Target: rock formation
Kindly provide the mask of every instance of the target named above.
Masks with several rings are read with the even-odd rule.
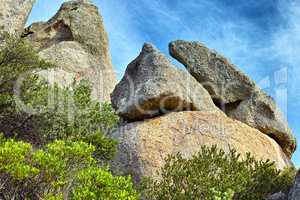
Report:
[[[265,92],[258,88],[253,81],[239,70],[225,58],[213,51],[212,51],[199,42],[188,42],[180,40],[169,43],[169,50],[171,55],[185,66],[188,70],[208,91],[216,104],[229,116],[235,119],[242,121],[250,126],[259,130],[275,139],[283,149],[290,158],[296,147],[296,141],[289,128],[287,123],[279,109],[272,98],[265,94]]]
[[[30,13],[32,8],[35,1],[36,0],[1,0],[0,11],[0,21],[1,27],[0,25],[0,30],[9,32],[10,33],[21,33],[23,30],[27,19]]]
[[[186,110],[194,110],[210,112],[220,112],[218,108],[215,106],[208,93],[194,78],[187,73],[178,69],[170,63],[168,59],[153,46],[150,44],[145,44],[139,56],[132,62],[128,66],[123,78],[117,85],[112,94],[112,106],[116,109],[118,114],[125,119],[131,121],[139,120],[156,116],[165,113]]]
[[[143,176],[149,176],[159,179],[157,172],[163,166],[168,155],[180,153],[185,157],[190,157],[201,149],[202,145],[210,146],[215,145],[227,152],[232,148],[236,149],[243,159],[249,151],[257,159],[269,160],[273,161],[279,170],[292,165],[290,158],[296,147],[296,141],[283,116],[273,99],[264,92],[248,77],[221,55],[209,49],[199,42],[174,41],[169,44],[170,54],[187,68],[189,73],[178,69],[161,53],[152,44],[145,44],[139,56],[127,66],[126,74],[115,88],[116,79],[111,62],[107,35],[105,31],[102,18],[96,6],[92,4],[90,0],[73,0],[63,4],[59,10],[49,21],[34,23],[23,31],[22,37],[28,40],[38,51],[41,57],[55,64],[58,68],[38,72],[41,76],[47,78],[50,83],[57,83],[62,86],[68,86],[75,80],[87,79],[92,82],[93,90],[92,95],[101,101],[109,101],[111,96],[112,105],[120,116],[129,122],[121,126],[110,135],[119,141],[117,155],[112,162],[112,166],[115,171],[133,175],[134,181],[138,184]],[[31,9],[35,0],[6,0],[1,2],[0,29],[12,33],[21,33]],[[300,170],[289,194],[278,193],[270,196],[269,200],[298,200],[300,196]]]
[[[269,159],[275,162],[276,166],[281,169],[290,165],[290,161],[283,152],[278,144],[272,139],[259,131],[240,122],[229,118],[222,114],[193,111],[187,111],[183,112],[176,112],[152,119],[147,120],[140,122],[135,122],[121,127],[111,135],[119,141],[119,147],[117,155],[113,163],[113,168],[117,171],[122,170],[126,174],[132,174],[135,181],[139,182],[142,176],[158,177],[156,172],[164,165],[164,159],[170,154],[175,154],[179,152],[185,156],[189,157],[200,150],[202,145],[216,145],[224,150],[228,152],[229,148],[234,148],[244,156],[249,151],[256,159]]]
[[[104,29],[103,21],[98,11],[97,7],[90,3],[90,1],[81,1],[71,1],[64,3],[56,14],[47,22],[41,22],[35,23],[28,27],[23,34],[23,37],[27,38],[40,53],[41,56],[57,65],[57,69],[51,71],[51,73],[43,72],[40,73],[48,78],[50,82],[55,82],[63,86],[70,85],[75,80],[85,79],[90,80],[93,86],[93,96],[102,101],[109,101],[110,95],[116,82],[116,78],[112,66],[107,35]],[[52,74],[52,77],[48,77]]]
[[[212,51],[199,42],[187,42],[180,40],[169,43],[170,54],[176,59],[184,65],[188,70],[208,91],[214,100],[227,104],[237,102],[246,99],[250,96],[252,92],[255,88],[254,82],[240,71],[224,57],[213,51]]]
[[[226,151],[233,148],[244,157],[248,151],[257,159],[270,160],[275,162],[277,168],[281,169],[291,165],[290,157],[294,149],[293,136],[284,131],[285,121],[280,121],[282,116],[273,100],[259,90],[253,82],[240,72],[236,71],[234,67],[230,65],[230,70],[226,72],[226,67],[222,64],[224,70],[220,70],[212,63],[205,67],[212,72],[207,72],[206,76],[215,73],[212,77],[224,79],[240,80],[239,85],[241,92],[231,94],[230,101],[234,101],[226,114],[239,120],[229,118],[213,104],[212,98],[204,88],[189,74],[174,68],[165,56],[150,44],[145,44],[142,51],[138,57],[128,65],[124,77],[116,87],[112,95],[112,104],[117,110],[120,116],[131,121],[112,133],[113,137],[119,141],[118,154],[112,164],[114,170],[133,175],[134,180],[138,183],[143,175],[158,178],[157,172],[164,164],[165,158],[170,154],[182,153],[185,157],[189,157],[200,150],[202,145],[216,145]],[[234,96],[244,92],[243,84],[249,87],[249,92],[242,97]],[[174,112],[160,112],[165,106]],[[179,105],[188,105],[174,108],[172,104]],[[241,101],[237,105],[233,105],[236,100]],[[201,62],[201,59],[187,58]],[[145,114],[145,111],[151,111],[150,115]],[[194,95],[186,91],[191,89]],[[173,99],[166,103],[165,99]],[[214,65],[211,71],[209,65]],[[277,134],[275,138],[271,133]],[[225,73],[219,76],[217,73]]]

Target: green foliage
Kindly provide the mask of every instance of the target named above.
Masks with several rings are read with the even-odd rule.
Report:
[[[114,156],[116,152],[116,149],[117,141],[110,139],[106,137],[100,132],[96,132],[83,137],[82,136],[82,141],[84,141],[95,146],[96,147],[96,151],[94,152],[94,156],[99,160],[100,160],[104,161],[113,159]]]
[[[210,193],[208,197],[207,198],[207,199],[212,200],[232,200],[234,195],[234,191],[233,191],[230,189],[229,189],[225,192],[220,192],[216,190],[214,188],[210,190]]]
[[[57,86],[41,92],[38,96],[42,97],[44,98],[44,102],[37,105],[45,105],[46,110],[40,115],[44,116],[44,123],[40,131],[44,136],[46,140],[63,139],[77,139],[83,137],[88,136],[92,133],[99,132],[105,133],[115,126],[118,121],[118,117],[117,117],[109,104],[101,104],[91,99],[91,92],[90,85],[85,81],[83,81],[78,84],[73,86],[73,90],[66,89],[62,89]],[[53,101],[49,104],[48,100],[49,94],[53,96]],[[34,101],[34,105],[38,104]]]
[[[29,160],[27,159],[32,156],[31,153],[32,147],[30,144],[22,142],[16,142],[12,140],[8,140],[0,145],[0,164],[1,162],[0,171],[3,173],[12,175],[17,180],[22,180],[31,176],[33,176],[37,174],[38,173],[38,169],[28,164]]]
[[[15,99],[14,92],[15,94],[14,88],[17,84],[17,80],[22,79],[22,77],[26,77],[31,72],[42,69],[46,69],[54,67],[54,66],[50,64],[39,58],[37,52],[33,50],[30,44],[24,40],[21,39],[16,36],[11,36],[7,34],[2,34],[0,37],[0,124],[1,130],[6,136],[13,133],[20,127],[24,125],[30,119],[30,115],[26,113],[22,113],[18,110]],[[39,81],[36,76],[32,75],[22,82],[24,83],[21,89],[26,90],[33,85]]]
[[[240,159],[240,155],[233,149],[228,155],[222,150],[218,150],[215,145],[213,148],[203,147],[201,151],[190,159],[185,159],[179,154],[175,156],[169,156],[161,173],[162,180],[158,181],[150,179],[145,179],[142,189],[143,194],[147,199],[156,200],[165,200],[170,199],[177,200],[201,199],[205,200],[218,199],[250,200],[265,199],[269,194],[277,192],[281,190],[286,190],[292,183],[291,178],[287,178],[287,175],[275,169],[274,164],[269,161],[256,161],[249,153],[245,159]]]
[[[74,142],[56,141],[47,145],[44,149],[34,150],[30,144],[10,139],[1,141],[0,148],[0,170],[1,184],[0,193],[3,199],[38,199],[39,196],[45,199],[103,199],[112,200],[116,199],[133,200],[138,198],[136,191],[134,189],[130,178],[124,177],[114,177],[108,170],[97,167],[97,161],[93,158],[92,154],[95,148],[90,144],[82,142]]]
[[[29,43],[22,39],[17,36],[13,36],[6,34],[2,34],[0,37],[1,48],[0,53],[0,67],[1,71],[0,76],[1,85],[0,83],[1,93],[7,92],[11,92],[14,82],[18,79],[20,75],[38,69],[48,69],[54,66],[49,63],[45,62],[44,60],[40,59],[36,51],[32,47]]]
[[[45,110],[39,114],[34,116],[34,121],[37,126],[35,129],[41,138],[41,143],[45,143],[59,139],[62,140],[69,140],[76,141],[81,140],[93,144],[96,148],[95,154],[99,159],[108,160],[114,156],[117,142],[105,136],[111,129],[115,127],[118,121],[118,118],[109,104],[101,104],[90,98],[91,90],[89,84],[84,81],[74,86],[72,90],[59,88],[58,86],[50,87],[46,90],[39,90],[40,94],[35,96],[44,97],[44,102],[40,98],[36,98],[31,105],[46,105],[42,106]],[[54,97],[53,102],[48,103],[49,93]],[[38,103],[34,102],[38,99]]]
[[[274,179],[273,190],[274,191],[278,192],[280,191],[287,194],[292,186],[298,170],[294,167],[293,166],[291,167],[286,168],[280,172],[279,176],[278,176]]]
[[[89,168],[78,173],[76,185],[72,193],[72,199],[77,200],[87,199],[88,200],[94,200],[98,199],[105,200],[115,199],[122,200],[133,200],[139,198],[136,192],[133,188],[133,184],[130,177],[113,177],[111,173],[105,170],[98,168]]]

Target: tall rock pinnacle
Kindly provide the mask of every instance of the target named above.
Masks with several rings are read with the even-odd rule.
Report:
[[[56,14],[47,22],[41,22],[35,23],[28,27],[23,34],[38,50],[41,56],[57,65],[58,68],[50,73],[52,80],[49,79],[50,82],[55,82],[61,85],[65,86],[71,83],[75,80],[87,79],[92,83],[93,89],[93,96],[101,101],[109,101],[111,93],[115,85],[116,80],[111,61],[109,50],[108,37],[104,27],[102,18],[97,8],[91,2],[86,0],[82,1],[69,1],[64,3]],[[49,73],[43,72],[42,74],[49,77]]]

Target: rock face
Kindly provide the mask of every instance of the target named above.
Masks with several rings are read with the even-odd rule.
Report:
[[[275,139],[282,148],[285,153],[290,157],[295,150],[296,146],[296,141],[291,131],[288,127],[287,123],[282,116],[283,116],[281,112],[275,104],[272,98],[268,96],[262,92],[258,91],[253,93],[250,98],[240,103],[240,105],[234,110],[228,113],[229,117],[242,121],[250,126],[255,128]]]
[[[112,106],[116,109],[118,114],[125,119],[130,121],[134,121],[152,117],[165,113],[186,110],[194,110],[210,112],[220,112],[220,110],[215,106],[208,93],[195,79],[186,72],[176,69],[165,56],[158,51],[155,47],[150,44],[145,44],[139,56],[132,62],[127,67],[124,77],[116,87],[112,94]]]
[[[232,103],[246,99],[250,96],[255,87],[254,82],[247,77],[225,58],[217,53],[209,49],[202,44],[198,42],[189,42],[178,40],[169,44],[169,50],[171,55],[185,66],[192,75],[208,90],[210,94],[216,101],[220,101],[226,104],[228,103]]]
[[[21,33],[23,30],[27,19],[35,2],[35,0],[1,0],[0,7],[0,30],[2,30],[6,31],[10,33]]]
[[[295,181],[295,182],[293,186],[290,191],[289,195],[288,200],[300,200],[300,172],[299,170],[296,176]]]
[[[294,137],[289,128],[287,123],[279,109],[272,98],[267,95],[260,89],[256,86],[254,82],[239,70],[225,58],[213,51],[212,51],[199,42],[188,42],[180,40],[169,43],[169,50],[171,55],[185,66],[188,70],[208,91],[216,104],[229,116],[240,121],[245,123],[254,128],[256,128],[275,139],[280,145],[289,158],[296,149],[296,142]]]
[[[28,27],[23,34],[23,37],[27,38],[40,53],[41,56],[57,65],[57,69],[51,71],[52,76],[52,82],[56,82],[63,86],[69,85],[74,80],[88,79],[92,82],[93,88],[93,96],[103,101],[109,101],[110,95],[116,82],[116,78],[113,69],[109,52],[108,38],[104,28],[103,21],[96,6],[92,5],[89,1],[81,1],[69,1],[63,4],[57,13],[47,22],[41,22],[35,23]],[[43,76],[48,73],[42,72]]]
[[[276,166],[280,169],[290,165],[290,161],[282,151],[279,145],[272,139],[259,131],[240,122],[229,118],[222,114],[193,111],[180,112],[172,113],[159,117],[141,122],[134,122],[120,128],[111,135],[119,141],[118,153],[112,165],[116,171],[122,169],[125,174],[132,174],[137,184],[142,176],[149,176],[159,178],[156,173],[164,164],[164,159],[170,154],[182,153],[185,157],[189,157],[200,150],[202,145],[216,145],[228,152],[229,148],[234,148],[245,157],[246,152],[250,152],[256,159],[269,159],[275,162]]]

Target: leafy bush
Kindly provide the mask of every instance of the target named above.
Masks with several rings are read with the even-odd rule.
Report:
[[[91,99],[91,89],[90,84],[86,81],[82,81],[78,84],[74,84],[71,89],[63,89],[57,86],[52,87],[50,86],[45,90],[36,90],[36,96],[40,98],[30,99],[33,101],[29,104],[42,107],[42,111],[39,117],[43,119],[40,123],[40,128],[39,132],[44,136],[45,141],[59,139],[76,139],[87,136],[95,132],[100,132],[105,133],[115,126],[118,121],[118,119],[110,105],[105,103],[103,104]],[[53,100],[49,105],[49,94]],[[28,93],[33,93],[29,89]]]
[[[22,113],[18,110],[15,99],[14,92],[14,87],[18,79],[26,74],[35,70],[42,69],[46,69],[54,67],[54,66],[50,64],[39,58],[37,52],[35,52],[30,44],[16,36],[12,36],[7,34],[1,34],[0,37],[0,123],[1,131],[5,133],[5,135],[9,136],[14,133],[22,126],[25,130],[25,125],[30,119],[30,115],[26,113]],[[29,77],[24,82],[22,89],[25,90],[34,86],[38,81],[37,77],[33,75]]]
[[[147,199],[156,200],[165,200],[170,199],[175,200],[204,199],[202,200],[221,199],[252,200],[265,199],[269,194],[277,192],[281,190],[286,190],[292,183],[292,178],[285,173],[280,174],[280,171],[276,170],[273,163],[269,161],[257,161],[248,154],[246,158],[242,160],[239,155],[235,150],[231,150],[228,155],[222,150],[218,150],[215,146],[210,148],[203,146],[201,151],[190,159],[185,159],[179,154],[175,156],[169,156],[161,173],[162,179],[158,181],[150,179],[145,179],[142,189],[143,194]]]
[[[44,144],[58,139],[63,140],[69,140],[76,141],[81,140],[92,144],[97,148],[95,153],[99,159],[106,160],[110,160],[115,154],[117,142],[107,137],[106,136],[109,131],[117,125],[118,118],[110,105],[106,103],[102,104],[91,99],[91,91],[89,83],[85,81],[83,81],[78,84],[74,84],[73,89],[63,89],[57,86],[53,87],[49,86],[44,90],[27,91],[31,96],[34,92],[36,98],[31,98],[31,102],[30,105],[39,105],[42,111],[41,114],[34,115],[32,118],[35,126],[36,133],[38,133],[39,143]],[[49,93],[54,97],[53,102],[48,103]]]
[[[293,186],[294,180],[296,176],[298,170],[294,167],[292,167],[294,166],[283,169],[280,173],[279,176],[276,177],[273,183],[273,191],[278,192],[282,192],[287,194],[292,186]]]
[[[77,180],[71,196],[73,200],[92,199],[109,199],[116,200],[114,199],[127,200],[132,200],[137,199],[137,195],[135,190],[133,189],[133,185],[130,178],[126,177],[113,177],[112,174],[105,170],[98,168],[89,168],[80,172],[77,176]]]
[[[95,149],[92,145],[82,142],[72,142],[56,141],[47,145],[44,149],[34,150],[30,144],[20,141],[16,141],[12,139],[2,139],[0,146],[0,173],[1,181],[0,194],[1,199],[55,199],[102,199],[115,200],[113,199],[133,200],[139,198],[129,177],[115,177],[105,168],[101,168],[97,167],[97,161],[93,158],[92,154]]]

